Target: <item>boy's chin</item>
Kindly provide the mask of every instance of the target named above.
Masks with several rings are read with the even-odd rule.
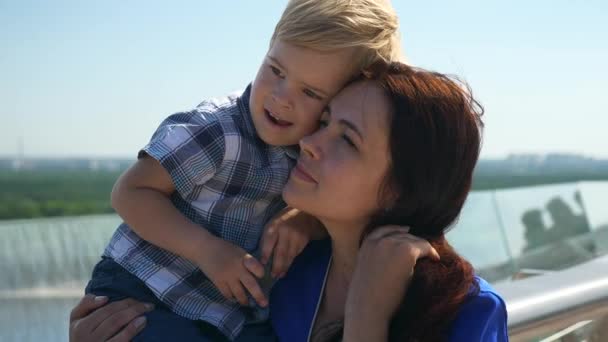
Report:
[[[294,145],[298,143],[298,141],[294,141],[294,139],[290,139],[289,137],[286,137],[278,135],[267,135],[259,134],[260,139],[266,143],[267,144],[273,146],[287,146]]]

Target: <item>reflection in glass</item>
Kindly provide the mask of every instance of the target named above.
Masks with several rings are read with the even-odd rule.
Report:
[[[472,193],[466,203],[460,218],[454,230],[448,234],[448,238],[458,251],[473,263],[479,274],[493,281],[510,279],[516,274],[535,274],[567,268],[591,259],[599,255],[608,253],[608,210],[604,210],[608,191],[608,182],[585,182],[520,188]],[[493,196],[497,205],[492,205]]]
[[[574,198],[579,208],[580,214],[576,214],[564,200],[558,196],[551,198],[547,203],[545,207],[552,221],[552,226],[546,226],[542,218],[542,210],[537,208],[527,210],[522,214],[521,221],[525,228],[525,235],[526,244],[523,248],[522,252],[526,252],[542,246],[550,244],[572,237],[590,232],[590,227],[587,220],[579,191],[575,191]],[[596,249],[592,244],[586,247],[591,253]]]

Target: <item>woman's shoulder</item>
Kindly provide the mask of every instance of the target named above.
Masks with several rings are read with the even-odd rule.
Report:
[[[296,340],[305,340],[315,315],[317,304],[322,293],[326,270],[331,256],[331,242],[328,240],[310,241],[308,246],[295,259],[284,277],[279,280],[272,289],[270,296],[270,319],[279,340],[289,341]]]
[[[488,309],[492,308],[495,310],[502,309],[506,312],[506,306],[503,299],[495,289],[484,279],[478,276],[475,276],[479,291],[470,295],[465,305],[468,304],[474,307],[488,307]]]
[[[450,334],[450,341],[508,341],[507,320],[507,314],[505,302],[496,290],[486,281],[482,278],[477,276],[475,278],[477,286],[471,290],[471,294],[463,304],[452,326]]]

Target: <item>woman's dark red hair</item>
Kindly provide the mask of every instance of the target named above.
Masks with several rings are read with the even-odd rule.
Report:
[[[441,257],[439,262],[423,259],[418,261],[406,295],[390,324],[389,341],[446,341],[450,324],[456,316],[460,306],[470,294],[474,294],[478,289],[471,264],[457,254],[445,239],[446,230],[456,221],[471,187],[473,172],[480,152],[483,108],[474,100],[468,87],[442,74],[414,68],[398,63],[388,65],[376,78],[393,106],[389,122],[389,140],[391,163],[382,191],[387,199],[394,195],[387,208],[374,217],[366,233],[381,225],[391,224],[409,226],[411,234],[422,237],[430,241]]]

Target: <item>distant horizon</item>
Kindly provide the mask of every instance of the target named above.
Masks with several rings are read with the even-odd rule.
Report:
[[[596,156],[591,154],[562,151],[536,152],[532,151],[523,151],[521,152],[514,152],[502,155],[481,155],[479,160],[506,159],[510,157],[517,156],[521,157],[526,156],[560,156],[577,157],[598,160],[608,160],[608,155],[604,156]],[[134,153],[132,156],[122,155],[58,155],[25,155],[23,160],[27,160],[38,159],[43,160],[76,159],[85,159],[123,160],[136,159],[138,153]],[[0,154],[0,160],[15,160],[21,158],[17,155]]]

